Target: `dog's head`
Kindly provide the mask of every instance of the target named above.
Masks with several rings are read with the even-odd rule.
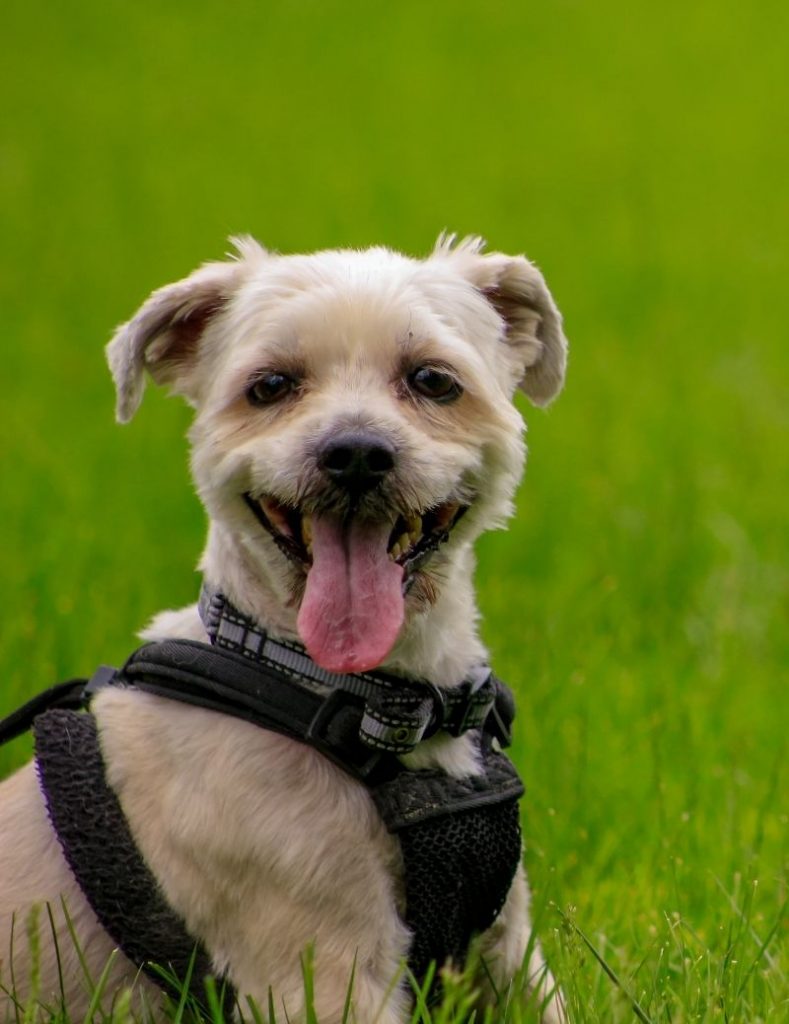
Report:
[[[360,671],[380,665],[387,657],[407,617],[424,612],[452,582],[451,567],[481,531],[504,520],[523,465],[522,421],[511,400],[517,386],[536,404],[547,404],[562,387],[567,354],[561,319],[540,272],[526,258],[483,253],[481,240],[442,238],[427,260],[413,260],[381,248],[364,251],[329,251],[307,256],[278,256],[246,238],[236,241],[237,260],[205,265],[184,280],[156,291],[110,343],[107,354],[118,391],[117,418],[127,422],[141,403],[145,371],[195,406],[192,465],[198,490],[215,528],[231,537],[234,554],[295,618],[298,632],[314,660],[332,671]]]

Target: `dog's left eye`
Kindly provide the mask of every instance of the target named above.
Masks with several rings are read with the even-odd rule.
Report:
[[[424,397],[441,402],[453,401],[461,395],[463,389],[454,377],[446,371],[431,366],[421,366],[412,372],[408,379],[411,389]]]
[[[253,382],[246,391],[246,397],[250,404],[257,406],[271,404],[280,400],[293,391],[296,386],[296,381],[284,374],[274,372],[265,374]]]

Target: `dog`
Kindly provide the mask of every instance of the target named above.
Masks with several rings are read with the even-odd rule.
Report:
[[[203,265],[184,280],[156,290],[107,345],[120,422],[131,420],[141,402],[146,376],[183,398],[196,410],[190,435],[192,476],[210,522],[200,568],[206,579],[271,636],[303,645],[311,661],[331,673],[385,672],[451,690],[487,658],[478,633],[472,578],[474,539],[507,520],[525,459],[522,418],[511,400],[519,387],[536,406],[549,403],[564,384],[567,345],[560,315],[538,268],[524,258],[485,252],[481,239],[441,236],[427,259],[411,259],[384,248],[284,256],[267,251],[250,237],[234,238],[235,256]],[[351,975],[353,1018],[363,1024],[400,1024],[410,1018],[411,992],[401,970],[412,938],[402,918],[403,870],[397,841],[385,828],[366,789],[311,747],[244,721],[132,689],[107,687],[92,702],[109,783],[163,895],[240,995],[285,1008],[289,1020],[304,1020],[305,998],[300,957],[308,946],[314,950],[314,1001],[323,1024],[341,1021]],[[33,763],[0,785],[0,1008],[12,1013],[10,987],[25,1000],[34,958],[41,1002],[65,1002],[73,1017],[86,1013],[89,997],[83,963],[97,980],[115,948],[73,877],[51,825]],[[519,867],[501,913],[478,941],[481,1000],[505,990],[524,962],[548,1023],[564,1020],[563,1003],[530,932],[528,885]],[[459,779],[480,771],[473,735],[437,733],[400,758],[412,770],[436,767]],[[156,615],[142,638],[208,640],[196,606]],[[129,985],[154,1017],[161,1012],[161,992],[117,952],[108,975],[107,992]],[[35,905],[40,906],[37,943],[25,923]],[[411,571],[408,555],[421,544],[425,554]]]

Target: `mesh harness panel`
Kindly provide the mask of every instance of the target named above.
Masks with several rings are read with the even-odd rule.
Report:
[[[513,766],[505,756],[488,750],[484,755],[485,773],[460,781],[440,772],[404,772],[371,792],[374,800],[389,830],[397,834],[401,844],[405,873],[406,905],[405,922],[414,934],[408,964],[415,976],[421,980],[433,960],[440,966],[449,959],[462,964],[473,936],[485,931],[495,920],[503,906],[521,857],[521,839],[518,804],[523,788]]]
[[[48,812],[67,862],[98,919],[128,959],[177,999],[180,992],[178,983],[190,978],[189,993],[202,1006],[205,997],[204,978],[212,972],[210,959],[203,946],[189,935],[182,921],[166,901],[157,882],[138,849],[116,795],[107,782],[94,717],[90,714],[56,708],[38,716],[34,723],[36,765]],[[230,984],[224,983],[225,1008],[230,1008],[236,998]],[[164,968],[174,979],[171,987],[154,965]]]

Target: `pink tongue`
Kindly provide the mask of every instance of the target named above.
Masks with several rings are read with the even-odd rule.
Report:
[[[312,659],[323,668],[336,672],[357,672],[375,668],[385,659],[395,642],[404,618],[404,600],[402,592],[403,568],[391,560],[386,550],[392,525],[352,521],[348,526],[329,514],[312,519],[313,564],[308,573],[305,592],[297,622],[299,633]]]

